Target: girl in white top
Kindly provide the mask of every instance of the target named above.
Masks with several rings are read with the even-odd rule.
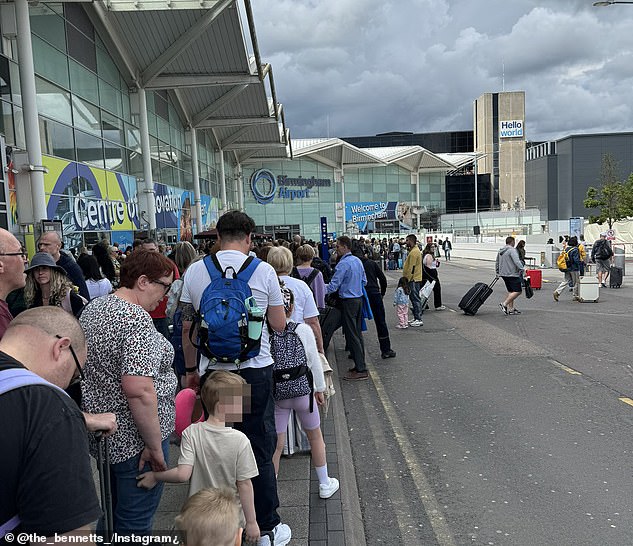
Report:
[[[94,256],[86,254],[82,254],[78,260],[78,264],[82,270],[88,289],[91,300],[101,296],[107,295],[111,293],[113,288],[111,283],[108,279],[103,277],[98,262]]]
[[[325,445],[321,431],[319,412],[312,402],[312,394],[305,394],[290,398],[275,400],[275,419],[277,435],[277,444],[273,459],[276,476],[279,471],[280,458],[284,448],[287,428],[291,410],[295,411],[307,436],[311,449],[312,458],[319,481],[319,497],[325,499],[331,497],[339,488],[339,483],[337,479],[328,476]],[[274,332],[271,342],[271,350],[274,358],[276,354],[283,354],[286,347],[292,347],[289,334],[293,331],[298,336],[304,351],[306,364],[312,374],[314,395],[314,399],[320,407],[325,403],[323,392],[326,387],[321,360],[318,354],[314,335],[310,327],[305,324],[297,324],[290,319],[294,309],[294,296],[292,290],[286,287],[282,287],[282,292],[289,331],[278,333]],[[276,389],[281,390],[283,384],[277,383]]]

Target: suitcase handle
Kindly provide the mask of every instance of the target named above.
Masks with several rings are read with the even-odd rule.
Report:
[[[104,515],[104,534],[106,542],[111,542],[113,533],[113,514],[111,485],[110,466],[110,458],[108,441],[105,437],[103,431],[96,431],[95,436],[97,444],[97,464],[99,475],[100,489],[102,508]]]
[[[491,287],[489,288],[493,288],[494,286],[497,282],[499,278],[499,276],[495,276],[495,277],[489,286]]]

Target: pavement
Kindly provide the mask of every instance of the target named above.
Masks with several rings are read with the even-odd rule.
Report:
[[[339,379],[345,372],[346,361],[339,368],[336,363],[335,338],[327,353],[328,360],[334,371],[334,385],[337,392],[331,399],[328,414],[321,424],[325,442],[329,475],[339,479],[341,489],[328,500],[319,499],[318,482],[309,453],[299,453],[282,457],[278,479],[279,511],[282,521],[292,528],[291,546],[353,546],[365,546],[365,539],[357,485]],[[182,484],[166,484],[154,523],[155,532],[169,530],[187,497],[188,483]],[[178,460],[178,446],[171,446],[170,461],[172,465]]]

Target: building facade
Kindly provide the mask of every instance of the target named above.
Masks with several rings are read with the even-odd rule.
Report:
[[[478,154],[482,154],[477,163],[478,174],[491,173],[491,191],[499,196],[501,209],[525,208],[525,92],[517,92],[485,93],[474,101],[474,149]]]
[[[288,138],[277,103],[267,96],[262,79],[272,78],[271,71],[261,77],[251,61],[236,6],[219,8],[204,2],[152,10],[122,2],[28,4],[23,0],[3,4],[0,13],[0,99],[2,107],[0,134],[8,152],[2,158],[8,170],[0,197],[0,225],[23,235],[39,231],[41,220],[55,220],[62,229],[65,242],[70,248],[93,243],[103,237],[128,245],[137,233],[150,234],[168,241],[191,240],[193,233],[213,226],[221,211],[241,207],[241,159],[258,154],[287,157]],[[129,24],[144,26],[147,36],[124,32]],[[189,47],[205,45],[207,56],[190,55]],[[171,30],[167,35],[158,31],[167,22]],[[257,116],[257,126],[251,131],[251,116]],[[214,74],[232,72],[231,79]]]
[[[588,187],[599,187],[602,167],[602,161],[605,154],[612,154],[618,166],[618,176],[621,181],[626,181],[633,172],[633,133],[610,133],[604,134],[571,135],[553,142],[545,142],[529,148],[526,153],[526,198],[528,205],[538,207],[541,211],[543,220],[564,220],[574,217],[585,217],[598,211],[585,208],[583,203],[586,198]]]
[[[445,211],[444,173],[454,168],[452,164],[417,146],[370,149],[357,148],[339,139],[297,140],[293,139],[294,160],[288,161],[251,161],[244,165],[244,179],[247,186],[244,199],[246,213],[254,218],[259,232],[282,239],[298,233],[309,239],[319,240],[321,236],[321,218],[327,218],[327,233],[332,236],[344,234],[400,233],[423,227],[431,228],[436,227],[439,215]]]

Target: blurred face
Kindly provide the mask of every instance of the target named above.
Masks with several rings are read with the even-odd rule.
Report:
[[[337,242],[335,246],[338,255],[342,255],[350,251],[349,250],[345,245],[344,245]]]
[[[163,300],[168,294],[172,284],[173,276],[171,273],[169,276],[165,276],[153,281],[148,280],[144,285],[146,289],[144,294],[145,296],[141,304],[144,309],[149,312],[153,311]]]
[[[51,275],[51,269],[45,266],[41,266],[34,269],[34,278],[36,282],[40,285],[46,285],[50,283]]]
[[[42,252],[46,252],[51,255],[58,259],[59,257],[59,253],[61,248],[61,244],[58,240],[56,234],[50,233],[44,233],[40,238],[38,242],[38,251]]]
[[[20,242],[11,234],[4,245],[4,252],[0,253],[0,269],[4,283],[6,283],[6,288],[10,291],[24,287],[25,283],[26,275],[24,271],[27,260],[27,256],[26,251],[23,251]]]
[[[144,243],[141,245],[141,249],[143,250],[152,251],[158,252],[158,247],[155,242],[154,244],[153,242],[151,243]]]

